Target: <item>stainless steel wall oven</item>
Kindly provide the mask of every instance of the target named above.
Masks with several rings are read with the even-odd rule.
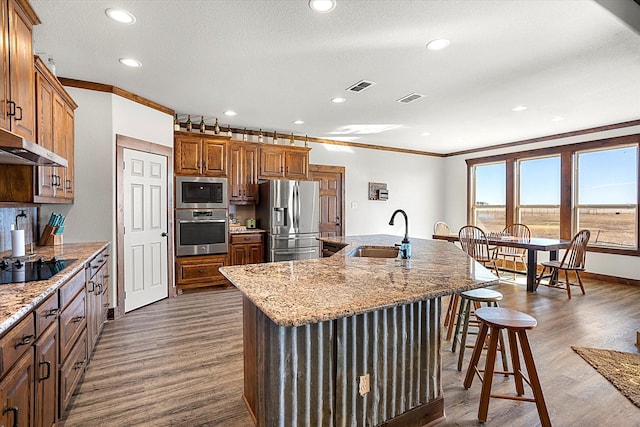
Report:
[[[195,255],[218,254],[228,252],[228,213],[227,209],[176,209],[176,256]]]

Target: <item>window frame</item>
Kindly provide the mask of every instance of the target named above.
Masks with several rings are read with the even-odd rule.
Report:
[[[476,158],[466,159],[467,167],[467,222],[472,224],[474,220],[472,205],[475,189],[472,177],[475,166],[506,161],[506,215],[507,223],[513,223],[516,216],[516,197],[517,186],[516,177],[518,161],[560,155],[561,159],[560,206],[560,238],[564,240],[570,240],[575,233],[575,197],[577,193],[575,178],[575,165],[578,152],[602,150],[606,149],[621,148],[625,146],[636,146],[639,166],[636,178],[637,182],[636,208],[636,249],[588,245],[588,251],[623,255],[640,256],[640,133],[625,136],[602,139],[563,145]]]
[[[477,173],[476,175],[477,166],[487,166],[505,163],[505,170],[509,168],[505,161],[497,161],[495,162],[491,162],[479,164],[474,166],[471,170],[469,181],[472,189],[471,193],[469,195],[471,203],[469,205],[469,210],[468,215],[473,219],[468,223],[476,224],[478,206],[476,198],[476,193]],[[481,205],[480,209],[505,209],[505,214],[506,222],[508,222],[507,208],[508,206],[506,199],[505,201],[505,205]],[[506,227],[506,224],[505,224],[502,228]],[[504,185],[507,185],[506,181]]]

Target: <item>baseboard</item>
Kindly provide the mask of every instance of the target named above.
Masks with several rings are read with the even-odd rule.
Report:
[[[623,284],[636,286],[640,286],[640,280],[626,278],[590,272],[585,271],[580,273],[581,277],[585,279],[596,280],[604,281],[619,284]]]

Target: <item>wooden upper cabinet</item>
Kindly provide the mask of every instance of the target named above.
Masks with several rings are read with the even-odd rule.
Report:
[[[77,106],[56,78],[45,65],[40,58],[35,56],[35,82],[37,121],[37,143],[66,159],[68,163],[68,168],[56,167],[37,167],[37,174],[38,178],[36,194],[40,202],[54,201],[59,204],[73,201],[74,187],[74,110]]]
[[[35,97],[35,90],[32,45],[32,28],[40,22],[27,0],[0,0],[2,39],[9,41],[1,43],[3,82],[0,91],[0,124],[4,128],[20,135],[32,141],[36,140]]]
[[[198,136],[185,132],[175,132],[175,175],[182,175],[227,176],[227,143],[228,137],[219,135],[211,136]]]
[[[258,197],[258,144],[252,143],[231,141],[229,149],[229,201],[233,204],[253,204],[257,203]]]
[[[290,146],[284,146],[271,145],[260,147],[260,170],[259,177],[266,179],[279,179],[277,178],[290,179],[307,180],[309,171],[309,148]]]

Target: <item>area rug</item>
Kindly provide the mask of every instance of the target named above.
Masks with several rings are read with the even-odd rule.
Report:
[[[627,398],[638,407],[640,407],[640,354],[629,353],[612,350],[578,347],[572,346],[572,349],[608,380]]]

